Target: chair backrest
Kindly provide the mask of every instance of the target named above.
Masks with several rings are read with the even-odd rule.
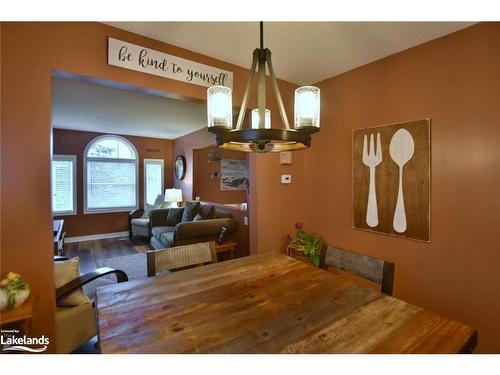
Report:
[[[217,261],[217,257],[215,247],[215,242],[211,242],[197,243],[169,248],[149,251],[147,253],[147,267],[148,277],[155,276],[157,273],[179,268],[203,264],[216,263]]]
[[[381,285],[381,292],[392,296],[395,264],[390,262],[331,246],[325,246],[321,255],[320,266],[325,269],[330,266],[346,271]]]

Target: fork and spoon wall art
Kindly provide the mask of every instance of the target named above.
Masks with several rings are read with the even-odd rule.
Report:
[[[428,242],[430,241],[430,119],[420,120],[353,130],[353,228],[361,229]]]

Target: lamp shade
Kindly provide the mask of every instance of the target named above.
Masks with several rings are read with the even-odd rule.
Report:
[[[320,126],[320,89],[313,86],[303,86],[295,90],[295,127],[296,129],[312,127],[319,128]]]
[[[165,199],[164,197],[165,202],[182,202],[183,198],[182,197],[182,191],[181,189],[177,189],[173,188],[171,189],[165,189]]]
[[[259,115],[258,108],[252,110],[252,129],[259,129]],[[265,129],[270,129],[271,127],[271,112],[269,109],[265,109]]]
[[[207,105],[208,127],[215,127],[232,128],[232,91],[230,88],[223,86],[212,86],[207,89]]]

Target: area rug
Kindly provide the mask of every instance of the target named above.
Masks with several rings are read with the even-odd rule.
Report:
[[[100,259],[96,261],[98,267],[109,267],[120,270],[124,271],[127,275],[129,280],[143,279],[147,278],[147,262],[146,253],[139,253],[141,254],[136,254],[112,258],[104,259]],[[114,275],[108,275],[107,277],[114,280],[116,279]]]

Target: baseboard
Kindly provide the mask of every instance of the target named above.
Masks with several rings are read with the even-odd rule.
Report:
[[[106,233],[91,235],[82,236],[68,237],[65,238],[65,243],[73,243],[78,242],[95,240],[113,238],[127,237],[128,238],[129,233],[128,231],[124,231],[122,232],[118,232]]]

